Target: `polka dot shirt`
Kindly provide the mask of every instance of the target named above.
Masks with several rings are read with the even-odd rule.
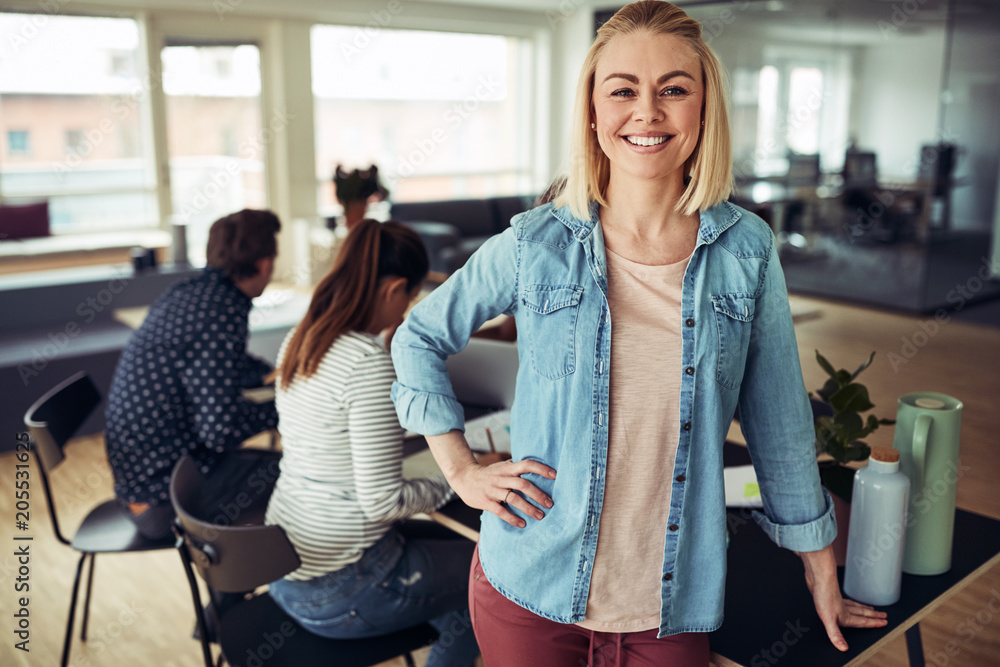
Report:
[[[129,502],[169,503],[169,479],[175,464],[185,453],[191,453],[204,474],[210,473],[220,454],[236,448],[250,436],[276,427],[277,417],[273,403],[254,404],[241,397],[241,388],[259,386],[271,366],[246,354],[247,323],[252,301],[223,272],[210,267],[197,277],[171,287],[154,303],[141,327],[132,336],[119,361],[108,398],[106,413],[107,454],[114,474],[116,495]]]

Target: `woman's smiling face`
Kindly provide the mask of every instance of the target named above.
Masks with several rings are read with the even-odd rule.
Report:
[[[592,104],[592,114],[599,144],[610,161],[612,179],[627,177],[658,180],[670,177],[682,180],[684,164],[696,148],[700,136],[704,91],[701,66],[695,51],[680,38],[670,35],[642,32],[613,37],[606,45],[596,66]]]

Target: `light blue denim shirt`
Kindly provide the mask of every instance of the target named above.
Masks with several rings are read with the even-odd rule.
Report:
[[[402,426],[428,436],[464,428],[463,411],[453,394],[444,359],[461,350],[481,323],[503,312],[516,318],[520,364],[510,422],[513,460],[535,459],[557,470],[555,481],[532,474],[524,476],[552,497],[554,505],[540,522],[526,516],[526,528],[514,528],[491,513],[483,513],[479,548],[483,569],[492,585],[508,598],[539,615],[566,624],[584,620],[600,522],[607,462],[611,320],[608,303],[604,242],[596,203],[587,221],[549,203],[514,217],[510,228],[489,240],[458,272],[415,307],[395,336],[391,348],[398,379],[391,390]],[[716,630],[722,623],[726,559],[726,523],[722,449],[737,404],[763,497],[763,512],[754,512],[755,520],[778,546],[798,551],[815,551],[831,543],[836,533],[832,502],[819,483],[811,411],[803,382],[784,279],[770,228],[759,218],[726,202],[701,212],[698,240],[684,276],[682,295],[682,353],[679,431],[670,498],[669,521],[680,529],[667,533],[663,553],[659,636]]]

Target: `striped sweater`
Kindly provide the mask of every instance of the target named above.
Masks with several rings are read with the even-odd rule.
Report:
[[[396,377],[389,355],[374,336],[351,331],[340,336],[328,349],[315,374],[307,378],[297,376],[286,390],[277,386],[276,399],[283,453],[279,477],[268,507],[265,522],[283,527],[302,561],[300,568],[285,577],[291,580],[307,580],[338,570],[360,559],[364,550],[380,539],[395,521],[440,507],[453,495],[443,476],[428,479],[406,480],[402,478],[402,433],[390,395],[391,386]],[[287,335],[279,355],[279,369],[285,347],[295,330]]]

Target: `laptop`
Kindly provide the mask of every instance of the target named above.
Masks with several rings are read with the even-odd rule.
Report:
[[[447,359],[446,366],[451,378],[452,386],[458,401],[464,405],[498,409],[509,409],[513,403],[518,365],[518,355],[516,343],[477,338],[472,337],[463,350]]]

